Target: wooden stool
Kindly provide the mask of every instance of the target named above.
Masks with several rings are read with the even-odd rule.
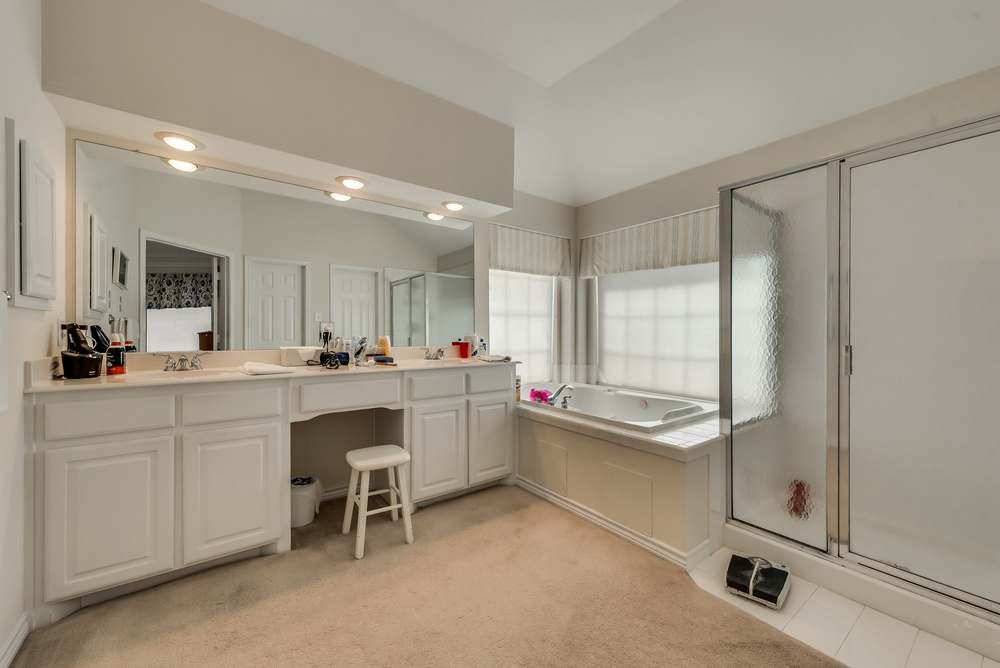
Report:
[[[346,461],[352,468],[344,519],[342,533],[349,533],[355,504],[359,506],[356,546],[356,558],[361,559],[364,555],[364,546],[367,516],[391,510],[391,521],[398,520],[397,509],[402,509],[406,543],[413,544],[413,537],[406,477],[402,466],[410,461],[410,454],[396,445],[381,445],[349,451],[346,455]],[[386,489],[369,492],[370,475],[371,470],[387,469],[389,487]],[[368,501],[370,494],[380,494],[386,492],[390,494],[391,505],[368,511]],[[360,496],[357,492],[359,473],[361,480]],[[396,487],[397,473],[399,488]]]

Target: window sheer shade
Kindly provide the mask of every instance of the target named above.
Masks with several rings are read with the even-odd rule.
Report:
[[[550,276],[541,276],[495,270],[491,269],[489,278],[490,308],[490,348],[492,353],[508,355],[521,363],[518,370],[524,383],[549,381],[553,378],[554,356],[554,278]]]
[[[598,277],[598,352],[599,382],[684,396],[717,400],[719,367],[719,263],[711,263]]]
[[[693,212],[582,239],[581,246],[580,278],[590,278],[609,275],[706,263],[715,263],[719,261],[718,248],[719,228],[718,223],[718,206],[709,209]]]
[[[570,243],[568,239],[490,223],[490,269],[544,276],[569,277],[572,273],[570,253]]]

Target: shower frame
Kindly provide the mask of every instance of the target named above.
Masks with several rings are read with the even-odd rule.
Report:
[[[1000,115],[926,134],[917,134],[887,143],[871,146],[720,187],[720,430],[726,441],[727,485],[727,522],[780,543],[995,623],[1000,623],[1000,604],[850,551],[850,442],[850,391],[851,357],[850,338],[851,238],[850,234],[851,170],[859,166],[1000,131]],[[826,166],[826,228],[827,250],[826,293],[826,425],[825,444],[827,468],[827,550],[822,550],[733,517],[733,475],[732,280],[732,208],[733,190]]]

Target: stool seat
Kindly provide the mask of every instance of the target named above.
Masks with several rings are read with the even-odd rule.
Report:
[[[406,464],[410,462],[410,454],[397,445],[381,445],[348,451],[345,459],[352,469],[360,471],[368,471]]]

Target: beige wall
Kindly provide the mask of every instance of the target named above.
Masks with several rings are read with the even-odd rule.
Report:
[[[0,416],[0,644],[6,641],[25,609],[24,478],[25,474],[23,386],[23,361],[47,356],[56,349],[53,341],[56,319],[66,313],[66,292],[63,286],[51,312],[42,312],[8,306],[8,377],[0,381],[8,384],[9,409]],[[41,9],[39,0],[5,0],[0,6],[0,116],[12,117],[39,147],[54,167],[57,178],[57,222],[58,266],[65,267],[66,258],[65,191],[65,127],[41,91]],[[6,188],[0,188],[0,209],[6,212]],[[1,162],[0,169],[6,184],[6,162]],[[0,136],[4,157],[10,148]],[[65,276],[60,276],[59,285],[65,286]]]
[[[513,210],[491,218],[492,222],[503,225],[572,239],[576,238],[576,208],[564,204],[519,191],[514,191]]]
[[[508,207],[513,201],[514,132],[513,128],[284,35],[194,0],[147,1],[123,0],[44,0],[43,87],[49,92],[378,175]]]
[[[580,238],[718,204],[718,187],[792,168],[831,156],[1000,114],[1000,67],[996,67],[839,121],[631,189],[577,208],[577,233]]]

